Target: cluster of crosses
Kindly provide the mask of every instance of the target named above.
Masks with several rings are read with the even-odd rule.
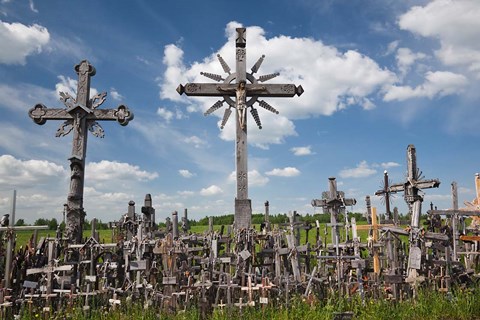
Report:
[[[468,235],[464,225],[461,236],[458,228],[466,216],[480,216],[477,206],[463,211],[458,209],[456,184],[452,183],[453,210],[428,210],[431,223],[427,229],[421,225],[422,190],[440,186],[439,179],[425,180],[417,167],[415,146],[407,147],[407,178],[403,183],[391,184],[385,171],[383,188],[374,194],[385,198],[387,221],[380,223],[368,195],[366,203],[369,224],[359,226],[354,218],[349,219],[347,209],[357,203],[356,199],[346,197],[344,192],[338,190],[335,177],[328,178],[328,191],[323,192],[321,199],[312,199],[312,206],[320,208],[331,217],[325,227],[325,237],[322,242],[319,221],[314,226],[297,220],[295,211],[285,225],[273,226],[269,220],[269,202],[265,202],[265,216],[260,231],[252,227],[252,207],[248,192],[247,108],[260,130],[262,125],[255,103],[265,110],[278,114],[278,110],[260,98],[301,96],[304,88],[291,84],[266,84],[279,73],[256,76],[265,57],[261,56],[248,73],[246,65],[246,28],[236,28],[236,72],[232,70],[219,54],[218,59],[226,75],[200,73],[217,83],[189,83],[178,86],[177,93],[189,96],[221,98],[204,113],[210,114],[227,104],[221,124],[223,129],[234,109],[236,134],[236,194],[234,204],[234,225],[214,230],[211,216],[208,231],[202,234],[190,233],[186,208],[180,225],[177,212],[173,212],[164,229],[157,229],[151,195],[147,195],[140,214],[136,212],[135,202],[129,201],[127,213],[112,225],[112,243],[101,243],[93,222],[91,236],[84,242],[82,229],[85,212],[83,207],[85,166],[88,131],[97,137],[104,137],[104,130],[98,122],[102,120],[116,121],[124,127],[133,119],[133,114],[125,104],[113,109],[98,109],[106,100],[106,92],[90,97],[90,81],[96,70],[86,59],[74,68],[79,77],[76,98],[62,91],[60,98],[66,108],[48,108],[42,104],[35,105],[28,113],[35,123],[42,125],[48,120],[63,120],[56,137],[73,133],[70,185],[65,207],[66,215],[65,236],[60,232],[54,237],[31,240],[30,249],[14,257],[14,232],[23,228],[14,227],[15,192],[10,220],[0,227],[7,241],[4,280],[0,294],[0,315],[5,315],[15,302],[32,306],[35,299],[45,301],[45,312],[51,312],[52,300],[57,299],[71,301],[75,298],[83,298],[85,310],[89,310],[89,303],[97,296],[106,296],[112,309],[122,303],[122,297],[141,297],[145,307],[157,305],[168,310],[180,310],[196,303],[205,314],[212,308],[243,308],[258,303],[263,306],[277,302],[289,303],[292,291],[300,292],[306,297],[314,295],[324,298],[329,291],[342,295],[381,296],[396,299],[415,293],[419,283],[427,281],[440,290],[450,292],[453,279],[467,283],[475,264],[474,255],[478,253],[479,234]],[[411,215],[410,221],[403,223],[390,210],[390,194],[402,191]],[[438,224],[440,214],[448,217],[448,225]],[[368,236],[363,243],[358,233],[368,229]],[[314,241],[308,239],[311,228],[317,229]],[[22,227],[27,230],[38,230],[46,227]],[[467,264],[461,264],[459,257],[464,257]],[[480,190],[480,179],[477,175],[477,185]],[[301,241],[301,233],[305,234],[305,241]]]

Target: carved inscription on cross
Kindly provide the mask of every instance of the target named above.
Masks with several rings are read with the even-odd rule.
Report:
[[[120,125],[125,126],[129,121],[133,119],[133,114],[125,105],[121,105],[115,109],[97,109],[106,99],[106,92],[97,94],[90,99],[90,78],[96,74],[95,68],[86,60],[84,60],[74,67],[78,76],[77,95],[75,100],[69,93],[60,92],[60,99],[66,108],[48,108],[42,104],[38,104],[29,110],[29,115],[35,123],[41,125],[45,124],[47,120],[62,120],[64,121],[57,131],[56,136],[61,137],[73,132],[72,154],[70,158],[71,175],[70,186],[67,203],[67,236],[72,242],[81,243],[83,221],[85,214],[83,207],[83,193],[85,162],[87,143],[87,132],[90,131],[94,136],[104,138],[104,130],[97,121],[101,120],[114,121],[118,121]]]
[[[259,59],[248,74],[246,70],[246,28],[237,28],[236,47],[236,72],[232,73],[230,68],[220,55],[217,56],[224,71],[227,75],[225,78],[221,75],[203,72],[202,75],[218,82],[223,82],[222,85],[211,83],[189,83],[178,86],[177,92],[188,96],[219,97],[223,99],[218,101],[204,113],[207,115],[222,107],[223,103],[227,103],[228,107],[225,111],[221,125],[222,130],[232,112],[232,108],[236,109],[236,166],[237,192],[235,202],[235,228],[250,228],[251,218],[251,203],[248,197],[247,139],[247,121],[246,112],[248,107],[258,127],[262,128],[258,112],[253,106],[256,101],[263,108],[274,113],[278,114],[277,110],[266,102],[258,98],[263,97],[289,97],[300,96],[303,92],[303,87],[292,84],[264,84],[262,83],[276,77],[278,73],[269,74],[261,76],[257,79],[254,75],[258,70],[263,61],[264,55]]]

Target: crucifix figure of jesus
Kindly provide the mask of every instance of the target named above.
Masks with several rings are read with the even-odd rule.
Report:
[[[177,93],[190,96],[219,97],[224,98],[215,103],[203,114],[207,115],[222,107],[225,102],[230,106],[225,110],[220,127],[223,129],[232,112],[232,108],[236,108],[236,168],[237,190],[235,201],[235,217],[234,224],[236,229],[250,228],[251,222],[251,202],[248,197],[247,138],[247,109],[250,108],[250,112],[257,125],[261,130],[262,126],[258,112],[253,106],[256,102],[263,108],[271,112],[278,114],[277,110],[266,102],[258,98],[263,97],[292,97],[296,95],[300,96],[303,92],[303,87],[292,84],[260,84],[274,78],[280,74],[275,73],[259,76],[257,80],[254,75],[263,63],[264,56],[260,57],[248,73],[246,69],[246,28],[237,28],[236,47],[236,72],[232,73],[230,68],[220,55],[217,55],[224,72],[228,74],[225,78],[221,75],[203,72],[201,74],[206,77],[224,83],[220,85],[213,83],[188,83],[184,85],[178,85]]]
[[[238,118],[239,124],[242,129],[245,129],[246,125],[246,112],[248,107],[246,98],[247,94],[246,81],[241,80],[238,85],[235,89],[230,87],[226,87],[218,86],[216,90],[228,93],[231,92],[235,92],[236,98],[235,102],[235,107],[237,111]],[[260,92],[265,90],[265,86],[250,86],[247,90],[251,93],[256,92]]]

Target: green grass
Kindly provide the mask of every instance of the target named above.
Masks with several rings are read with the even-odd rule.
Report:
[[[264,308],[258,304],[254,307],[246,307],[241,310],[237,308],[227,309],[216,309],[206,315],[206,319],[223,320],[232,320],[236,319],[249,320],[271,319],[276,320],[305,319],[314,320],[333,319],[335,313],[346,312],[352,312],[355,320],[404,320],[429,319],[436,320],[451,319],[455,320],[480,319],[480,296],[477,291],[457,291],[451,296],[432,291],[420,291],[416,299],[395,302],[386,300],[378,300],[368,299],[362,302],[358,296],[347,298],[333,298],[322,301],[306,301],[300,297],[293,298],[288,307],[280,304],[276,306],[271,305]],[[193,308],[176,313],[168,312],[152,307],[145,309],[141,303],[122,302],[122,305],[113,310],[109,310],[105,307],[92,305],[91,309],[87,312],[83,310],[81,301],[77,301],[77,307],[64,307],[47,317],[53,319],[88,319],[99,320],[116,319],[120,320],[141,319],[147,320],[160,319],[182,320],[187,319],[201,319],[201,311],[197,308]],[[25,310],[21,319],[37,319],[46,318],[41,309],[30,311]]]

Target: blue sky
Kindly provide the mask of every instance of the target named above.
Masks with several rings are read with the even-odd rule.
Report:
[[[263,212],[264,201],[269,200],[271,213],[316,213],[309,203],[327,189],[328,176],[336,176],[340,189],[358,200],[354,211],[365,211],[365,196],[370,195],[379,212],[384,211],[380,199],[372,195],[380,187],[384,170],[388,170],[392,182],[403,182],[406,171],[406,148],[410,143],[416,145],[418,164],[426,178],[438,178],[442,182],[439,189],[425,190],[424,211],[432,202],[440,208],[451,208],[450,183],[458,182],[460,203],[474,199],[474,174],[480,171],[477,165],[480,119],[476,112],[480,99],[480,1],[359,1],[210,1],[70,1],[0,0],[0,212],[9,212],[12,190],[17,189],[17,217],[32,222],[41,217],[61,218],[68,190],[69,166],[72,137],[55,138],[55,132],[60,123],[52,120],[39,127],[28,116],[28,110],[39,102],[56,109],[62,107],[58,91],[75,92],[77,79],[73,67],[85,58],[96,67],[97,73],[92,79],[93,92],[108,92],[107,100],[100,108],[114,108],[125,103],[136,115],[126,128],[112,122],[102,124],[106,134],[103,140],[90,136],[88,142],[84,206],[89,219],[96,217],[106,221],[118,219],[132,199],[141,207],[145,193],[151,193],[158,219],[162,220],[173,211],[187,208],[192,218],[232,213],[235,195],[234,170],[234,121],[220,131],[221,110],[204,118],[203,112],[217,100],[179,96],[175,90],[179,83],[212,81],[201,76],[200,71],[224,74],[215,55],[219,53],[234,70],[234,29],[240,26],[247,27],[247,71],[263,53],[265,59],[258,74],[277,72],[281,75],[268,83],[293,83],[304,86],[305,94],[291,99],[265,99],[281,112],[277,115],[259,109],[263,125],[261,131],[249,120],[249,192],[254,212]],[[403,213],[406,208],[401,194],[392,201]]]

